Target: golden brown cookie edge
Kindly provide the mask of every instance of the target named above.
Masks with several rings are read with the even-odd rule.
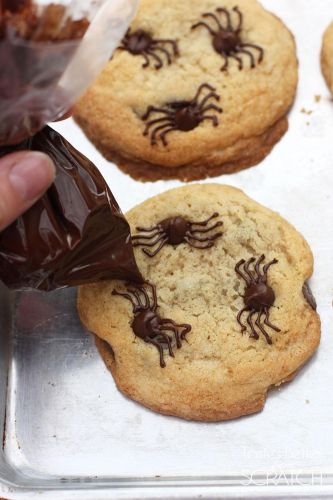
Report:
[[[229,407],[228,411],[222,410],[217,410],[214,412],[210,407],[207,412],[200,410],[193,410],[185,412],[177,408],[173,408],[171,404],[168,408],[146,403],[142,398],[137,398],[126,384],[121,379],[118,375],[114,362],[115,360],[112,348],[107,342],[94,334],[95,343],[99,353],[105,365],[112,375],[117,387],[120,392],[130,399],[155,412],[163,415],[176,417],[191,421],[208,422],[216,422],[232,420],[260,412],[264,409],[267,397],[270,390],[287,384],[291,382],[314,355],[319,347],[321,334],[321,326],[319,314],[313,311],[313,327],[316,333],[313,337],[315,341],[300,365],[297,370],[285,375],[282,380],[272,386],[267,388],[265,392],[252,400],[239,402]]]
[[[325,81],[330,91],[333,93],[333,67],[331,67],[329,60],[329,51],[333,52],[333,47],[329,47],[329,38],[332,37],[333,39],[333,22],[328,26],[323,35],[321,51],[320,58],[322,74],[323,74]]]
[[[76,115],[75,120],[85,133],[89,139],[107,160],[116,164],[120,170],[134,179],[144,182],[177,179],[186,182],[201,180],[210,177],[215,177],[224,174],[231,174],[257,165],[267,156],[288,130],[288,120],[286,116],[282,118],[260,136],[245,141],[247,146],[241,148],[241,153],[233,161],[221,162],[213,151],[212,155],[202,159],[194,164],[183,165],[179,167],[168,167],[156,164],[152,164],[147,162],[132,158],[128,158],[118,151],[114,151],[102,144],[92,130],[88,123],[83,119]]]
[[[162,408],[158,405],[147,404],[144,400],[136,398],[126,384],[118,377],[112,357],[110,354],[110,347],[106,341],[101,339],[95,335],[95,344],[107,368],[111,372],[117,387],[120,392],[130,399],[157,413],[193,421],[208,422],[216,422],[230,420],[262,411],[264,407],[266,399],[266,393],[252,401],[241,404],[235,405],[227,412],[224,411],[219,413],[218,411],[214,414],[211,409],[207,411],[207,413],[200,411],[184,412],[174,409],[170,406],[169,408]]]

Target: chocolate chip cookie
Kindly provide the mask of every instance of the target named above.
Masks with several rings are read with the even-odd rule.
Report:
[[[187,181],[233,172],[256,164],[262,160],[287,130],[287,113],[294,99],[298,76],[294,38],[282,21],[264,9],[257,0],[239,0],[236,6],[234,0],[142,0],[136,19],[102,74],[77,104],[74,115],[77,122],[103,155],[137,180],[152,180],[176,178]]]
[[[84,325],[98,336],[97,345],[120,390],[129,397],[160,413],[201,421],[225,420],[260,411],[264,406],[267,393],[270,388],[292,379],[298,370],[316,350],[320,339],[320,320],[308,284],[313,268],[312,252],[304,239],[284,218],[250,199],[241,190],[221,185],[189,185],[172,190],[148,200],[128,213],[137,261],[147,282],[143,285],[115,281],[80,287],[78,299],[78,310]]]

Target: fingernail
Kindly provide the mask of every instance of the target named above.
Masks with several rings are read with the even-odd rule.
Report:
[[[55,174],[55,168],[52,160],[42,153],[35,152],[25,154],[20,161],[14,165],[9,174],[9,181],[13,189],[22,200],[26,201],[30,201],[35,199],[45,191],[53,181]]]

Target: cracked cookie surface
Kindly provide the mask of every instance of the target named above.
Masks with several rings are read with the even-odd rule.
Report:
[[[180,350],[175,347],[175,358],[166,355],[166,368],[160,368],[155,347],[146,344],[134,336],[131,326],[132,310],[128,301],[112,295],[112,289],[124,286],[119,282],[107,282],[79,288],[78,304],[80,316],[87,328],[98,336],[97,345],[120,390],[129,397],[158,412],[193,420],[210,421],[225,420],[260,411],[264,405],[268,389],[290,379],[315,351],[320,341],[320,318],[304,295],[303,286],[313,273],[313,258],[310,248],[302,236],[283,218],[247,197],[241,190],[215,183],[177,188],[148,200],[130,211],[127,215],[134,235],[136,226],[152,227],[158,221],[168,217],[182,216],[192,220],[206,219],[216,211],[223,222],[223,237],[217,239],[210,249],[200,250],[185,244],[164,246],[153,259],[145,255],[140,247],[135,249],[136,260],[145,278],[156,284],[160,314],[179,323],[189,323],[192,328]],[[269,287],[274,290],[275,300],[270,310],[270,320],[281,332],[269,329],[272,346],[268,344],[263,334],[256,341],[246,332],[242,335],[236,316],[244,305],[245,283],[234,270],[240,259],[248,260],[265,254],[263,265],[277,259],[267,273]]]
[[[294,99],[297,83],[297,61],[293,36],[278,18],[265,10],[256,0],[239,0],[237,5],[243,16],[242,42],[256,45],[263,49],[263,58],[255,49],[250,48],[256,64],[252,69],[250,55],[237,53],[235,57],[242,57],[242,70],[235,58],[229,58],[226,70],[220,71],[225,59],[214,50],[211,34],[203,27],[191,28],[202,19],[202,13],[213,12],[222,5],[219,0],[142,0],[138,13],[131,27],[132,31],[144,30],[160,40],[167,39],[176,39],[179,54],[168,64],[163,53],[159,53],[164,63],[158,71],[152,64],[142,69],[144,59],[122,50],[116,51],[104,71],[77,104],[74,115],[77,122],[105,157],[114,162],[124,171],[139,180],[153,180],[175,178],[187,181],[236,171],[258,163],[268,154],[274,145],[283,135],[288,127],[286,115]],[[150,106],[166,109],[168,105],[193,99],[199,87],[205,83],[211,85],[220,99],[216,105],[224,110],[220,113],[214,109],[206,112],[214,118],[202,121],[192,130],[174,130],[168,136],[166,146],[161,140],[152,146],[150,136],[144,136],[146,124],[142,118]],[[238,18],[234,10],[236,3],[232,0],[224,0],[223,5],[231,14],[233,26],[237,24]],[[224,27],[226,21],[223,16],[218,18]],[[208,19],[209,25],[215,27],[213,19]],[[155,114],[151,119],[159,119],[161,115]],[[215,127],[213,121],[219,121]]]

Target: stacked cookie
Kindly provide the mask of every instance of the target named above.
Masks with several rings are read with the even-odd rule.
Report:
[[[210,421],[226,420],[258,411],[263,408],[268,389],[291,379],[317,348],[320,338],[320,321],[315,309],[316,305],[307,284],[313,270],[313,258],[309,247],[301,235],[280,216],[256,203],[238,189],[217,185],[193,185],[169,191],[145,202],[126,214],[131,226],[137,261],[147,283],[140,285],[117,282],[106,282],[79,288],[78,304],[80,317],[88,329],[98,335],[97,345],[120,390],[125,394],[146,406],[162,413],[195,420]]]
[[[125,172],[140,180],[151,180],[175,178],[187,181],[236,171],[256,164],[262,160],[287,130],[287,113],[294,99],[297,83],[297,61],[293,36],[279,19],[265,10],[256,0],[239,0],[236,7],[232,0],[142,0],[137,16],[119,48],[101,75],[76,106],[75,119],[99,150]]]

